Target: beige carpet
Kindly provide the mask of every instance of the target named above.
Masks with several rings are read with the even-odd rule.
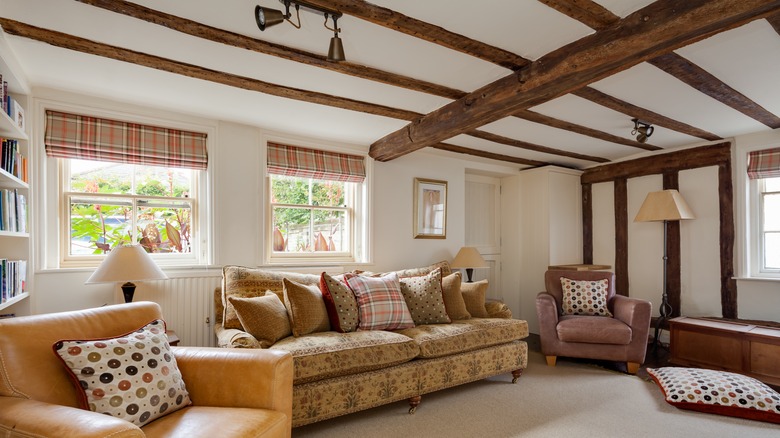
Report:
[[[362,436],[369,437],[561,437],[566,436],[591,437],[687,437],[707,435],[721,437],[780,437],[780,425],[680,410],[666,403],[656,385],[636,377],[584,363],[575,363],[560,359],[556,367],[547,367],[540,353],[530,352],[528,368],[517,384],[511,385],[511,376],[505,375],[425,395],[415,415],[408,415],[405,401],[293,429],[293,438]]]

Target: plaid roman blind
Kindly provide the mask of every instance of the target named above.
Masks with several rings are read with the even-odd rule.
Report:
[[[208,162],[206,146],[207,134],[179,130],[55,111],[47,110],[44,142],[47,156],[61,158],[103,161],[206,170]]]
[[[267,164],[267,171],[272,174],[327,180],[362,183],[366,177],[364,158],[359,156],[318,150],[272,143],[268,143]]]
[[[775,148],[769,149],[749,152],[747,172],[750,179],[768,178],[775,177],[780,177],[780,148]]]

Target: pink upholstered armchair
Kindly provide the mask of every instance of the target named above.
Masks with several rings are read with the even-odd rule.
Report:
[[[536,302],[542,352],[546,357],[548,365],[554,366],[558,356],[607,360],[621,362],[626,361],[628,373],[635,374],[645,358],[651,314],[651,303],[644,300],[630,298],[615,294],[614,273],[606,271],[576,271],[550,270],[545,273],[546,292],[539,293]],[[561,277],[578,281],[608,280],[607,307],[613,316],[561,315],[563,292]]]

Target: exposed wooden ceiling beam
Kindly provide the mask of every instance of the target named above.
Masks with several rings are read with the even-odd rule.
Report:
[[[463,96],[465,92],[448,87],[346,61],[342,62],[329,62],[325,56],[261,40],[210,26],[123,0],[75,0],[80,2],[132,17],[196,37],[277,57],[357,77],[452,99],[457,99]]]
[[[340,73],[455,100],[465,96],[467,92],[402,75],[348,62],[329,62],[324,56],[253,38],[210,26],[123,0],[75,0],[77,1],[158,25],[196,37],[285,59],[334,71]],[[515,115],[527,120],[610,142],[648,150],[656,150],[661,148],[609,134],[604,132],[530,112]]]
[[[536,112],[529,110],[523,110],[514,114],[514,116],[520,118],[533,122],[576,133],[613,143],[621,144],[651,151],[660,150],[660,147],[645,143],[640,143],[634,140],[618,136],[580,125],[558,119]]]
[[[528,65],[530,61],[516,54],[461,35],[440,27],[405,15],[396,11],[361,0],[307,0],[308,3],[334,10],[392,29],[399,32],[425,40],[481,59],[505,67],[514,71]]]
[[[723,82],[699,66],[674,52],[651,59],[649,63],[682,81],[701,92],[733,108],[773,129],[780,128],[780,117],[770,112],[763,107]]]
[[[780,34],[780,14],[775,14],[775,15],[768,17],[767,16],[767,21],[770,23],[778,34]]]
[[[552,164],[544,162],[500,154],[485,151],[444,143],[440,143],[430,146],[433,148],[457,153],[480,157],[514,163],[534,167],[538,167]]]
[[[713,141],[722,139],[721,137],[703,130],[672,119],[652,111],[629,103],[613,97],[591,87],[586,87],[574,91],[573,94],[613,110],[655,125],[660,126],[682,133],[707,140]]]
[[[488,132],[479,130],[472,130],[465,133],[468,135],[490,141],[519,148],[545,153],[562,156],[601,163],[609,162],[609,159],[581,154],[547,147],[523,141],[517,140]]]
[[[612,25],[552,52],[519,71],[485,86],[423,117],[375,142],[371,147],[370,155],[376,159],[386,161],[425,147],[565,94],[644,61],[724,31],[777,12],[780,7],[780,1],[758,0],[659,0]]]
[[[596,30],[601,30],[619,21],[620,17],[616,15],[601,5],[590,0],[537,0],[542,3]]]

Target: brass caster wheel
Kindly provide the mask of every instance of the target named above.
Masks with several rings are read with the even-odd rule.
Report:
[[[412,415],[414,415],[416,411],[417,407],[411,407],[409,410],[409,414]]]

